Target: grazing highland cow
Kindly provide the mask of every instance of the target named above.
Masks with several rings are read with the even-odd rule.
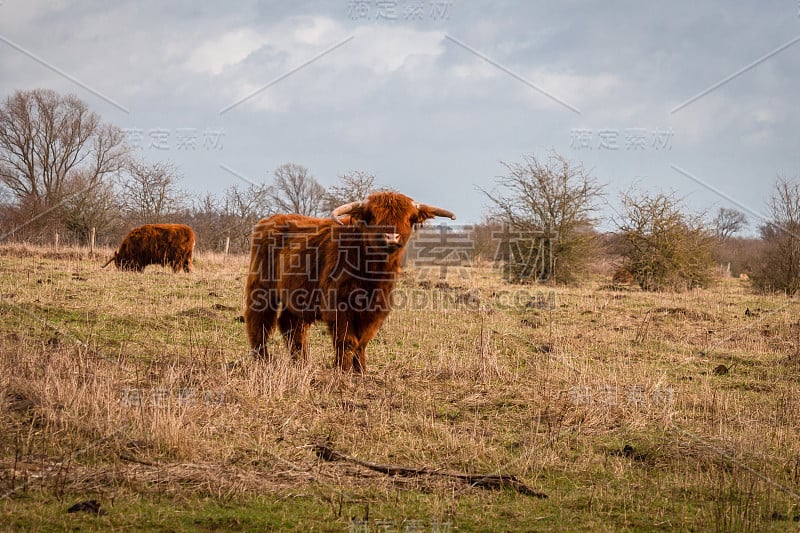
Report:
[[[147,224],[133,229],[126,236],[113,256],[103,267],[104,268],[113,261],[118,269],[127,270],[142,271],[148,264],[170,265],[175,273],[182,268],[186,273],[193,270],[193,253],[195,245],[195,234],[189,226],[180,224]]]
[[[260,221],[253,230],[250,269],[246,287],[245,321],[250,344],[258,358],[269,358],[266,342],[277,324],[294,360],[305,360],[307,356],[307,329],[315,321],[325,321],[333,338],[336,368],[364,373],[366,366],[366,345],[374,337],[390,310],[390,296],[400,268],[403,254],[415,225],[437,216],[455,218],[454,214],[442,208],[417,203],[403,194],[392,192],[377,192],[363,200],[337,207],[329,220],[298,215],[276,215]]]

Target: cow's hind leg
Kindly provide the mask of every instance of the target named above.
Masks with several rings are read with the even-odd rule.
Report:
[[[278,324],[286,344],[290,351],[292,361],[305,363],[308,358],[307,337],[309,324],[296,315],[283,308],[278,319]]]
[[[256,358],[268,361],[270,357],[267,346],[268,340],[278,321],[279,300],[273,292],[263,288],[248,287],[244,316],[246,328],[250,345]]]

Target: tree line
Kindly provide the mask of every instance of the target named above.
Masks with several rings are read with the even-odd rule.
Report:
[[[13,92],[0,105],[0,241],[51,242],[53,233],[60,233],[63,243],[84,244],[91,233],[102,243],[115,245],[128,230],[143,223],[184,222],[195,228],[200,248],[219,250],[229,242],[232,252],[248,250],[251,228],[261,218],[276,213],[296,213],[325,217],[335,206],[364,198],[377,187],[375,175],[361,171],[347,172],[332,187],[324,188],[304,166],[290,162],[276,167],[269,182],[234,184],[220,194],[190,195],[180,189],[181,173],[170,163],[145,161],[136,157],[126,144],[123,130],[105,122],[77,97],[43,89]],[[672,290],[706,286],[712,282],[714,265],[725,264],[734,271],[748,274],[758,288],[795,294],[800,288],[800,183],[779,175],[769,205],[769,217],[759,222],[757,239],[745,239],[735,236],[749,223],[744,212],[722,207],[710,218],[707,213],[692,213],[675,193],[629,190],[621,194],[611,233],[599,234],[597,212],[606,200],[604,188],[586,169],[553,152],[543,159],[530,154],[518,162],[502,163],[504,172],[489,189],[478,189],[487,197],[488,213],[483,222],[472,227],[471,259],[502,260],[505,278],[512,282],[578,283],[596,258],[605,253],[617,259],[619,279],[628,278],[646,290]]]
[[[85,244],[90,234],[96,235],[98,242],[115,244],[130,229],[141,224],[161,222],[184,222],[193,226],[203,247],[219,250],[228,241],[234,251],[247,251],[251,228],[261,218],[281,211],[321,216],[340,204],[362,198],[374,188],[375,177],[361,170],[341,175],[337,184],[326,190],[303,165],[288,163],[275,168],[271,182],[234,184],[219,195],[210,194],[192,195],[180,188],[182,177],[178,169],[170,163],[145,161],[136,157],[126,144],[124,132],[118,127],[106,123],[83,102],[73,95],[64,96],[47,89],[14,92],[0,106],[0,241],[52,242],[53,234],[58,233],[63,244]]]
[[[621,193],[611,232],[600,234],[596,231],[598,207],[605,201],[604,187],[582,167],[555,153],[542,160],[531,154],[518,163],[503,163],[507,172],[497,180],[495,189],[484,191],[490,202],[491,215],[487,219],[497,227],[504,224],[524,235],[535,235],[539,238],[519,239],[504,262],[506,279],[513,282],[536,280],[575,284],[599,256],[614,257],[617,263],[616,280],[635,283],[648,291],[683,290],[709,286],[716,278],[721,265],[732,275],[745,274],[761,290],[783,292],[793,295],[800,290],[800,182],[779,175],[776,179],[767,214],[757,226],[758,238],[736,237],[748,224],[747,215],[736,209],[720,207],[712,217],[706,212],[692,212],[674,192],[649,192],[632,189]],[[537,261],[541,257],[552,258],[549,262]]]

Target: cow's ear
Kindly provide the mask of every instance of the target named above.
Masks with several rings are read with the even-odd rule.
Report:
[[[354,213],[350,213],[352,214],[345,215],[339,218],[340,223],[345,226],[354,226],[364,222]]]
[[[371,210],[366,206],[362,205],[352,211],[350,214],[352,220],[352,224],[374,224],[375,216]]]

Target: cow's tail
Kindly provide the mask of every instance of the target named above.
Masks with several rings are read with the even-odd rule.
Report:
[[[105,268],[118,257],[116,251],[113,255],[101,268]]]

